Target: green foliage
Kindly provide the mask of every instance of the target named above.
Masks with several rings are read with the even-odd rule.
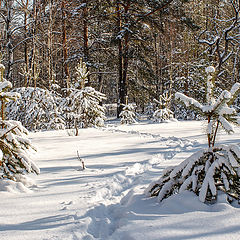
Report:
[[[91,87],[86,87],[82,89],[71,89],[70,95],[62,101],[61,106],[62,111],[66,121],[69,128],[72,127],[77,127],[84,128],[96,126],[100,127],[104,125],[105,115],[105,108],[99,104],[105,99],[105,95]]]
[[[173,113],[169,108],[170,103],[172,96],[167,92],[163,93],[165,94],[160,95],[159,100],[158,102],[155,98],[155,101],[158,105],[158,109],[154,112],[153,116],[153,120],[157,122],[162,122],[167,121],[174,118]]]
[[[0,162],[0,178],[6,178],[10,179],[14,181],[19,181],[22,174],[33,173],[39,174],[40,172],[39,168],[35,164],[31,159],[27,153],[30,149],[35,150],[29,139],[27,137],[28,131],[24,128],[20,122],[10,120],[6,121],[0,120],[0,148],[2,152],[2,158]]]
[[[225,192],[229,201],[236,200],[240,201],[240,149],[238,145],[232,145],[228,146],[224,145],[215,146],[215,143],[217,132],[220,126],[228,133],[234,132],[231,123],[238,123],[235,109],[228,105],[233,102],[239,93],[240,89],[240,83],[235,83],[230,91],[224,90],[216,100],[214,97],[214,89],[213,80],[215,69],[209,66],[206,70],[207,74],[206,99],[206,104],[202,104],[196,100],[181,93],[176,93],[175,98],[180,101],[186,106],[197,110],[207,121],[207,130],[208,148],[198,151],[177,166],[169,168],[165,171],[159,180],[151,184],[146,190],[147,195],[152,196],[157,196],[160,201],[174,194],[187,190],[192,191],[198,195],[201,202],[216,202],[218,192],[219,190]]]
[[[123,110],[120,114],[121,122],[121,124],[129,124],[136,123],[136,119],[135,121],[136,115],[134,111],[134,107],[131,105],[127,104],[123,106]]]
[[[10,119],[13,119],[21,122],[27,129],[32,131],[47,130],[57,130],[65,128],[65,124],[58,110],[57,102],[59,99],[53,95],[50,91],[44,89],[38,88],[30,88],[32,87],[25,88],[21,88],[13,89],[12,94],[18,94],[22,96],[16,102],[10,102],[7,106],[8,115]]]
[[[76,131],[79,127],[84,128],[96,126],[101,127],[104,125],[105,117],[105,108],[101,105],[102,101],[106,99],[105,95],[91,87],[85,87],[89,73],[87,70],[86,64],[81,60],[76,69],[76,82],[74,88],[67,89],[69,94],[69,96],[62,100],[60,106],[62,110],[66,123],[69,128],[74,127],[76,128]]]
[[[227,146],[221,145],[211,150],[207,148],[199,151],[193,154],[178,166],[169,168],[164,171],[163,175],[160,179],[149,186],[146,191],[149,196],[157,196],[159,201],[160,201],[174,194],[184,192],[182,191],[189,190],[197,194],[201,202],[215,202],[217,198],[217,191],[220,190],[226,193],[230,202],[234,199],[240,200],[240,148],[235,145]]]
[[[216,135],[220,125],[225,131],[229,133],[233,132],[233,128],[231,125],[231,123],[237,124],[237,114],[234,108],[229,106],[237,97],[240,92],[240,84],[236,82],[233,86],[230,91],[225,90],[221,93],[219,97],[215,99],[214,94],[214,86],[213,82],[215,69],[213,67],[209,67],[205,69],[207,73],[206,90],[205,94],[206,98],[206,104],[203,104],[193,98],[187,96],[181,93],[176,93],[175,99],[180,101],[187,107],[191,108],[191,109],[196,111],[208,121],[207,131],[208,143],[209,147],[213,147],[215,145]]]
[[[26,136],[28,132],[22,125],[20,122],[8,120],[4,120],[5,112],[5,103],[11,100],[15,100],[20,97],[20,94],[15,92],[7,92],[8,89],[12,87],[11,83],[7,81],[3,78],[4,66],[0,65],[1,78],[0,87],[1,114],[0,125],[0,154],[1,152],[0,161],[0,178],[6,178],[10,179],[14,181],[21,181],[21,176],[27,173],[34,173],[39,174],[40,172],[39,168],[35,165],[31,159],[28,154],[28,149],[34,149],[30,141]]]

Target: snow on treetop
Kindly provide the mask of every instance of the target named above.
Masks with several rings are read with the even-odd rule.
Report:
[[[2,64],[0,64],[0,69],[5,69],[5,66]]]
[[[235,83],[232,87],[230,91],[231,94],[234,95],[236,94],[234,93],[237,93],[239,91],[240,87],[240,83]]]
[[[19,93],[7,92],[0,92],[1,99],[2,98],[6,98],[4,99],[8,102],[10,100],[14,100],[14,101],[18,99],[19,98],[21,98],[21,95]]]
[[[2,91],[6,89],[7,88],[12,88],[12,86],[11,82],[7,81],[3,81],[5,82],[0,82],[0,91]]]
[[[205,69],[206,73],[211,73],[215,72],[215,68],[213,66],[209,66]]]
[[[222,95],[222,99],[231,99],[232,96],[230,92],[226,90],[224,90],[220,96]]]

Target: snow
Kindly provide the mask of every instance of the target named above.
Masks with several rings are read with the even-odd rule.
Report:
[[[13,92],[7,92],[8,95],[13,96],[18,96],[19,98],[17,101],[7,104],[7,110],[9,119],[14,119],[19,121],[30,130],[34,131],[39,130],[64,129],[65,125],[63,119],[60,115],[59,110],[56,103],[59,101],[59,97],[58,97],[49,91],[41,88],[25,87],[16,88],[11,91]]]
[[[136,119],[135,121],[136,115],[134,110],[134,106],[129,104],[123,106],[123,109],[119,116],[120,116],[121,120],[121,124],[128,124],[137,123]]]
[[[208,66],[209,67],[206,67],[205,71],[207,72],[205,73],[209,73],[207,74],[215,72],[215,68],[212,66]]]
[[[240,88],[240,83],[235,83],[232,87],[230,91],[231,95],[234,95],[239,92]]]
[[[5,81],[1,82],[0,83],[0,90],[1,92],[7,88],[12,88],[12,83],[8,81],[3,80]]]
[[[191,105],[195,106],[197,108],[202,109],[203,107],[203,105],[201,104],[196,100],[181,93],[177,92],[175,95],[175,99],[178,100],[183,101],[184,103],[187,107]]]
[[[4,65],[0,63],[0,69],[1,69],[5,70],[5,66]]]
[[[30,133],[31,141],[39,151],[31,157],[41,170],[41,175],[32,175],[22,183],[16,183],[6,180],[1,180],[0,187],[1,198],[0,215],[0,232],[1,240],[104,240],[146,240],[203,239],[239,239],[240,227],[240,208],[236,205],[228,205],[225,195],[220,194],[216,204],[208,205],[200,202],[197,196],[183,189],[181,194],[174,195],[159,203],[156,198],[145,197],[144,191],[151,182],[156,181],[167,167],[176,165],[200,149],[207,147],[206,142],[203,122],[197,121],[169,122],[171,123],[151,124],[143,122],[134,125],[122,125],[118,122],[112,122],[102,129],[98,128],[79,129],[79,136],[69,136],[66,130]],[[240,143],[239,135],[240,130],[236,128],[236,133],[231,135],[219,134],[219,139],[223,144]],[[77,156],[77,150],[87,169],[83,170]]]
[[[234,128],[233,127],[223,116],[219,116],[219,120],[225,130],[229,133],[234,132]]]

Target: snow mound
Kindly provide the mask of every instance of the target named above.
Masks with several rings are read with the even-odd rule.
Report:
[[[0,192],[5,192],[17,194],[15,193],[26,193],[33,192],[21,182],[17,182],[10,180],[1,180],[0,183]]]

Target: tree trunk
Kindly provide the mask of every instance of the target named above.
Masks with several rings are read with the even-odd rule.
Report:
[[[62,38],[63,62],[63,80],[66,80],[66,84],[64,84],[68,89],[70,86],[70,77],[69,68],[67,62],[68,57],[67,46],[67,40],[66,23],[67,16],[66,11],[66,1],[64,0],[62,0],[61,11],[62,9]]]
[[[154,44],[155,60],[155,72],[156,78],[155,76],[156,82],[155,81],[156,86],[156,95],[158,99],[159,97],[163,92],[162,90],[163,90],[161,78],[160,71],[160,56],[161,52],[160,54],[160,49],[157,43],[161,44],[160,43],[160,40],[158,40],[158,35],[159,37],[158,33],[154,33]]]
[[[24,46],[24,52],[25,68],[25,72],[28,73],[29,71],[29,67],[28,50],[28,43],[25,39]],[[27,39],[27,19],[28,15],[27,12],[28,0],[26,3],[26,8],[24,12],[24,38]],[[28,76],[29,75],[25,74],[24,79],[24,85],[26,88],[28,80]]]
[[[12,39],[10,27],[12,19],[12,14],[13,8],[12,10],[13,5],[13,1],[11,0],[9,0],[7,4],[7,10],[6,27],[6,32],[7,50],[7,67],[6,76],[6,80],[11,81],[12,79],[12,73],[13,55],[13,50]]]
[[[52,82],[53,84],[53,71],[52,54],[52,24],[53,26],[52,10],[53,0],[50,0],[49,5],[49,17],[48,34],[47,42],[48,48],[48,80],[49,90],[51,87]]]
[[[118,89],[119,93],[117,111],[117,116],[118,118],[121,116],[119,116],[123,108],[122,103],[124,103],[124,94],[123,77],[123,53],[122,44],[122,40],[119,36],[118,41],[118,70],[119,74]],[[122,21],[121,16],[119,3],[117,3],[117,21],[118,32],[119,34],[122,29]]]
[[[86,0],[84,1],[85,5],[85,6],[83,10],[83,28],[84,44],[84,55],[83,59],[86,64],[87,68],[88,71],[89,69],[88,65],[89,57],[89,49],[88,32],[88,13],[89,15],[88,11],[87,2]],[[87,80],[88,78],[88,83],[87,81],[86,86],[90,86],[90,75],[88,75]]]
[[[35,76],[36,74],[36,55],[36,42],[37,26],[37,22],[38,18],[37,13],[37,5],[36,0],[34,0],[33,3],[33,15],[34,23],[32,31],[32,46],[30,62],[30,68],[32,71],[31,79],[29,79],[27,86],[28,87],[32,85],[32,83],[36,89],[37,86],[37,80]],[[32,82],[33,80],[33,83]]]
[[[128,71],[129,55],[129,31],[127,30],[124,36],[123,55],[123,69],[122,86],[122,95],[120,99],[122,104],[126,104],[127,100],[128,88],[127,90],[128,82],[127,75]],[[130,0],[128,0],[125,6],[124,5],[125,24],[130,25],[129,22],[128,12],[130,5]]]

